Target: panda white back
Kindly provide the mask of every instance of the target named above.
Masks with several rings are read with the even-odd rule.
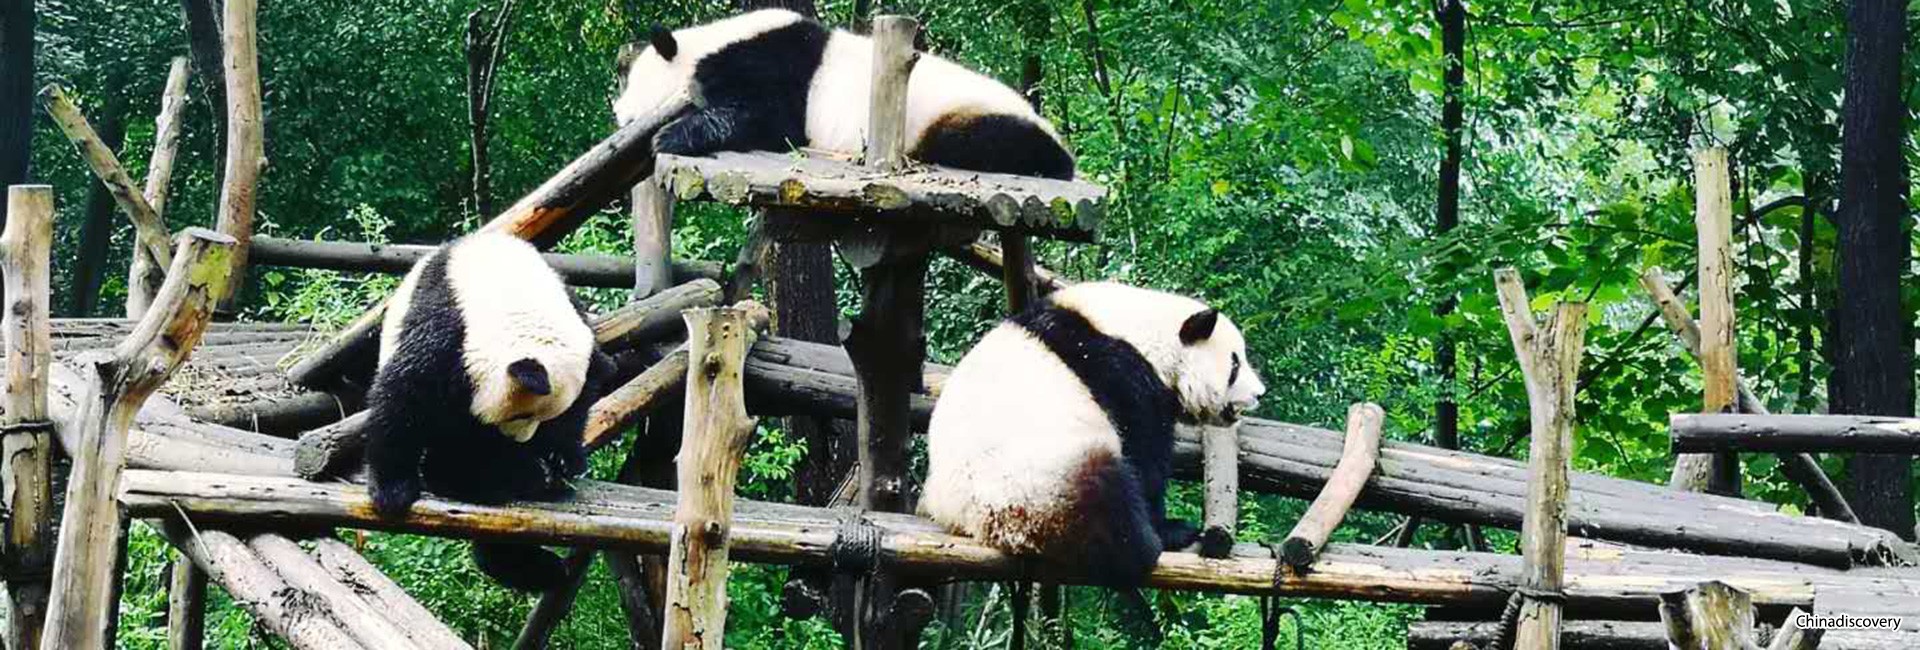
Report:
[[[929,472],[920,507],[933,520],[1005,551],[1066,561],[1095,581],[1120,586],[1137,585],[1151,569],[1162,549],[1186,545],[1193,528],[1165,517],[1163,497],[1170,468],[1174,425],[1180,419],[1225,420],[1252,406],[1264,387],[1245,360],[1244,340],[1228,318],[1190,298],[1111,283],[1087,283],[1058,291],[1034,308],[997,326],[967,353],[944,384],[928,429]]]
[[[630,64],[625,92],[613,104],[618,122],[659,125],[654,142],[657,152],[690,155],[749,150],[787,151],[802,145],[854,154],[861,152],[869,116],[872,39],[825,26],[787,10],[765,9],[675,31],[656,28],[649,45]],[[906,128],[909,154],[925,162],[981,171],[1073,178],[1074,163],[1053,127],[1038,115],[1020,94],[1004,84],[938,56],[922,53],[909,79]]]

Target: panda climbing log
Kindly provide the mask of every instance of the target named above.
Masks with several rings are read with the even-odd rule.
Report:
[[[625,90],[613,106],[621,125],[639,119],[663,125],[653,140],[656,152],[698,156],[719,151],[788,151],[801,146],[855,153],[862,151],[870,110],[872,39],[828,27],[790,10],[764,9],[673,32],[655,26],[648,47],[632,61]],[[906,113],[907,154],[923,162],[972,170],[1064,179],[1074,178],[1074,160],[1050,125],[1012,88],[941,57],[921,53],[909,79]]]
[[[479,233],[449,243],[417,263],[397,288],[384,316],[378,367],[368,397],[367,449],[368,487],[376,511],[387,517],[403,517],[424,488],[443,496],[474,503],[495,504],[517,499],[553,499],[571,492],[567,482],[588,468],[582,437],[588,412],[613,370],[611,361],[595,349],[594,335],[559,278],[531,244],[506,234]],[[479,567],[508,588],[542,591],[565,579],[560,559],[539,546],[476,542],[473,553]]]
[[[1009,553],[1049,557],[1101,585],[1137,587],[1151,571],[1162,551],[1181,548],[1195,541],[1195,527],[1165,515],[1164,495],[1170,473],[1176,420],[1226,424],[1253,407],[1266,389],[1248,361],[1243,333],[1224,315],[1187,297],[1107,282],[1070,285],[993,329],[963,357],[944,384],[928,429],[929,470],[920,507],[932,520]]]

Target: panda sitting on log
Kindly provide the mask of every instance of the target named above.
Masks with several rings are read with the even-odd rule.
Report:
[[[1096,584],[1124,588],[1141,586],[1164,550],[1180,549],[1196,540],[1195,527],[1166,517],[1163,497],[1170,474],[1176,420],[1226,425],[1254,406],[1266,389],[1248,362],[1243,335],[1227,317],[1197,301],[1185,297],[1106,281],[1065,287],[991,331],[963,357],[944,384],[928,428],[929,471],[919,508],[938,523],[1009,553],[1044,557]]]
[[[425,487],[447,498],[494,505],[517,499],[555,499],[571,492],[567,481],[588,468],[582,437],[588,413],[614,368],[610,359],[596,349],[594,335],[561,280],[530,243],[506,234],[480,233],[455,240],[418,262],[400,284],[385,311],[378,365],[368,397],[367,447],[368,487],[376,511],[386,517],[403,517]],[[477,566],[507,588],[543,592],[565,579],[560,558],[534,544],[474,543],[473,550]]]
[[[655,25],[648,47],[631,62],[625,91],[613,104],[620,124],[638,120],[663,125],[654,137],[655,152],[698,156],[720,151],[788,151],[801,146],[856,153],[862,150],[869,118],[873,43],[870,38],[830,28],[789,10],[764,9],[673,32]],[[1053,128],[1013,88],[941,57],[922,53],[910,73],[906,105],[907,153],[918,161],[972,170],[1065,179],[1074,178],[1074,161]]]

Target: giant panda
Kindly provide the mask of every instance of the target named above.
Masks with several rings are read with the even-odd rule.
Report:
[[[450,242],[417,263],[400,283],[385,312],[377,367],[368,396],[366,463],[369,493],[377,513],[387,517],[403,517],[424,487],[442,496],[475,503],[499,504],[513,499],[556,499],[571,490],[565,481],[587,469],[582,437],[588,412],[614,366],[595,346],[594,335],[562,282],[531,244],[507,234],[479,233]],[[535,545],[475,543],[473,556],[481,570],[509,588],[541,592],[565,578],[559,557]]]
[[[1196,539],[1194,526],[1166,517],[1163,498],[1170,473],[1176,421],[1226,424],[1253,407],[1266,388],[1247,361],[1244,336],[1227,317],[1191,298],[1110,282],[1094,282],[1065,287],[987,333],[952,370],[935,405],[928,431],[929,470],[920,506],[925,514],[949,529],[1010,553],[1050,558],[1099,584],[1121,588],[1141,585],[1163,551],[1185,547]]]
[[[869,119],[872,39],[825,26],[789,10],[764,9],[677,31],[654,26],[649,46],[630,63],[625,91],[613,105],[621,125],[639,119],[663,125],[653,140],[656,152],[689,155],[748,150],[787,151],[800,146],[860,153]],[[919,161],[973,170],[1067,179],[1074,177],[1074,161],[1051,125],[1039,116],[1019,93],[1001,83],[938,56],[921,53],[910,75],[906,111],[908,154]]]

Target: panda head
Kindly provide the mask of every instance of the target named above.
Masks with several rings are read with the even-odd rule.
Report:
[[[627,65],[624,90],[614,103],[615,119],[623,125],[639,119],[654,124],[662,124],[699,103],[699,92],[694,80],[697,66],[701,59],[729,45],[750,40],[765,33],[805,19],[799,13],[782,9],[764,9],[685,29],[671,30],[656,24],[651,28],[646,45]]]
[[[476,375],[475,398],[472,403],[472,415],[483,423],[498,428],[504,435],[517,442],[525,442],[532,438],[541,423],[556,417],[566,410],[582,392],[587,376],[586,363],[551,363],[529,356],[514,360],[498,368],[470,374]]]
[[[1185,411],[1201,421],[1217,425],[1231,424],[1239,415],[1257,407],[1259,398],[1265,391],[1265,386],[1249,362],[1243,335],[1230,319],[1211,308],[1204,308],[1189,315],[1181,321],[1177,335],[1180,344],[1178,370],[1173,386]]]

